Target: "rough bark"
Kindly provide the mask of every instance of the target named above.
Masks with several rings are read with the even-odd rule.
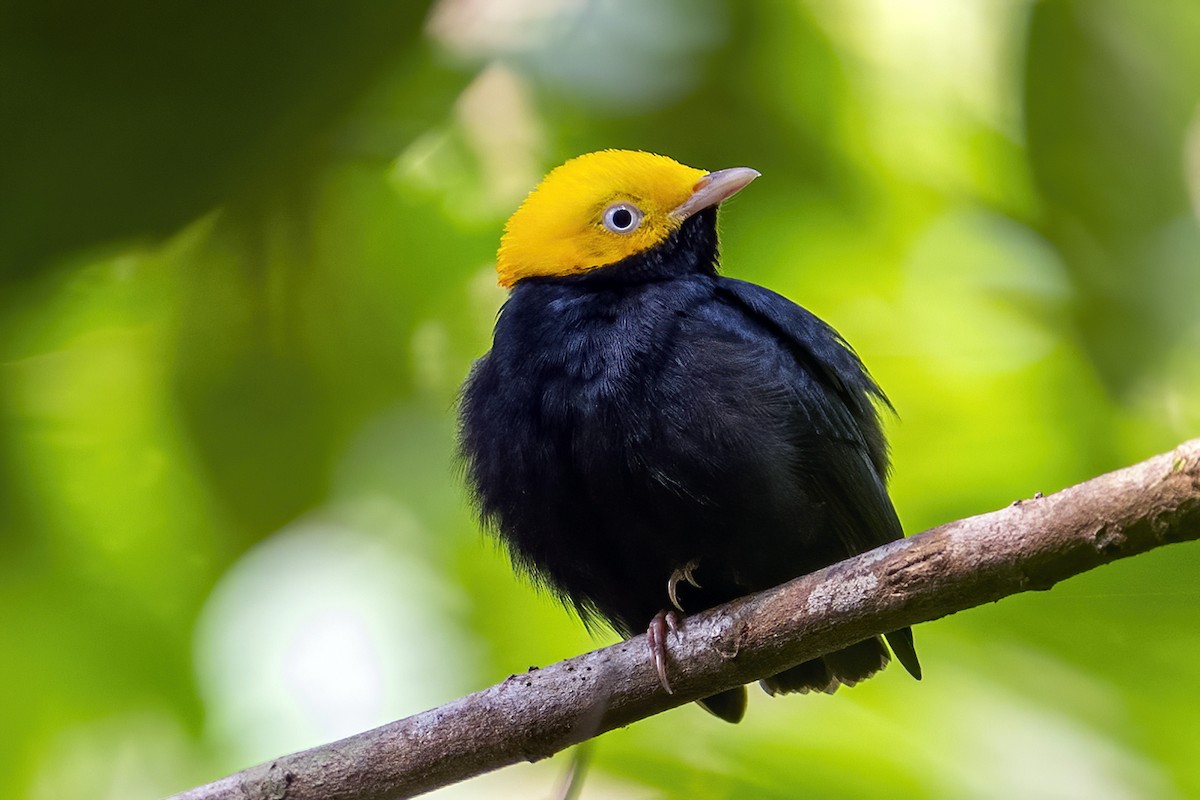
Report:
[[[1200,442],[1197,438],[1165,454],[1048,496],[1019,501],[1001,510],[952,522],[866,553],[778,587],[689,618],[669,642],[672,695],[663,691],[647,653],[644,636],[524,673],[451,703],[330,744],[288,755],[175,796],[174,800],[379,800],[409,797],[520,761],[542,759],[580,741],[727,688],[744,684],[873,635],[932,620],[1024,591],[1043,590],[1084,571],[1170,543],[1200,538]]]

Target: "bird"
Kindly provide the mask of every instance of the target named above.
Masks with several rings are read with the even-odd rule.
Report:
[[[591,626],[606,623],[625,638],[646,631],[648,652],[665,691],[670,691],[666,643],[681,617],[776,585],[904,536],[887,488],[889,453],[880,417],[891,404],[849,344],[820,318],[771,289],[719,274],[718,207],[761,175],[754,169],[738,167],[707,172],[649,152],[610,149],[576,156],[549,172],[512,214],[503,231],[496,259],[497,282],[509,292],[496,318],[491,349],[474,363],[458,395],[458,444],[468,488],[482,523],[506,544],[515,567],[554,594]],[[761,680],[766,693],[831,692],[869,678],[890,662],[889,646],[877,635]],[[697,701],[729,723],[741,721],[748,701],[744,686]],[[892,653],[916,679],[922,675],[910,628],[886,634]]]

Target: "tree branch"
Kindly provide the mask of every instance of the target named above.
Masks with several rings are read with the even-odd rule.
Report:
[[[172,800],[377,800],[412,796],[523,760],[539,760],[586,739],[710,694],[755,680],[874,635],[934,619],[1027,590],[1045,590],[1064,579],[1118,559],[1140,554],[1165,544],[1200,538],[1200,442],[1197,438],[1168,453],[1051,495],[1022,501],[995,512],[952,522],[850,559],[778,587],[689,618],[669,643],[672,696],[661,689],[642,636],[520,675],[451,703],[336,742],[286,756],[175,796]]]

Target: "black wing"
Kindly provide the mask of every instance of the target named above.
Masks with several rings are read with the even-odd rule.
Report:
[[[797,437],[821,437],[822,467],[828,471],[828,485],[833,501],[862,517],[838,528],[849,556],[902,537],[903,532],[885,487],[889,464],[888,451],[879,416],[879,406],[892,407],[853,350],[831,326],[785,297],[755,284],[723,277],[718,284],[726,300],[734,304],[790,351],[800,368],[816,379],[817,387],[802,398],[806,405],[821,410],[797,426]]]
[[[863,446],[879,478],[885,481],[889,466],[888,451],[879,418],[879,405],[892,409],[891,404],[848,343],[830,326],[810,312],[779,294],[755,284],[730,278],[720,278],[718,284],[719,292],[775,337],[778,342],[790,350],[800,366],[817,378],[839,403],[831,404],[845,409],[847,414],[837,414],[831,432]]]
[[[800,449],[820,453],[820,473],[809,478],[819,484],[831,507],[841,510],[833,527],[848,557],[903,537],[902,527],[886,490],[888,451],[879,416],[879,406],[892,407],[851,347],[831,326],[781,295],[757,285],[735,279],[721,278],[717,287],[724,300],[740,310],[791,352],[799,367],[816,379],[816,386],[808,389],[801,401],[820,412],[797,421],[796,437],[813,439]],[[909,672],[919,678],[920,670],[909,628],[887,636],[897,656]]]

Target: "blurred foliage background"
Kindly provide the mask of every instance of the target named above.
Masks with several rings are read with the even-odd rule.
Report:
[[[911,532],[1135,462],[1200,432],[1200,6],[1192,0],[806,0],[549,0],[325,3],[315,0],[185,3],[9,1],[0,12],[0,758],[0,798],[156,798],[279,754],[380,724],[597,645],[569,615],[517,579],[471,518],[453,461],[454,395],[504,299],[490,269],[502,222],[544,171],[572,155],[609,146],[656,150],[698,167],[756,166],[765,176],[724,212],[725,271],[776,288],[831,321],[853,342],[896,403],[894,497]],[[981,797],[1180,798],[1200,796],[1200,548],[1180,545],[918,629],[927,678],[919,685],[897,670],[835,697],[754,698],[746,723],[731,729],[692,705],[602,738],[583,798]],[[562,758],[504,771],[442,792],[441,797],[550,797]]]

